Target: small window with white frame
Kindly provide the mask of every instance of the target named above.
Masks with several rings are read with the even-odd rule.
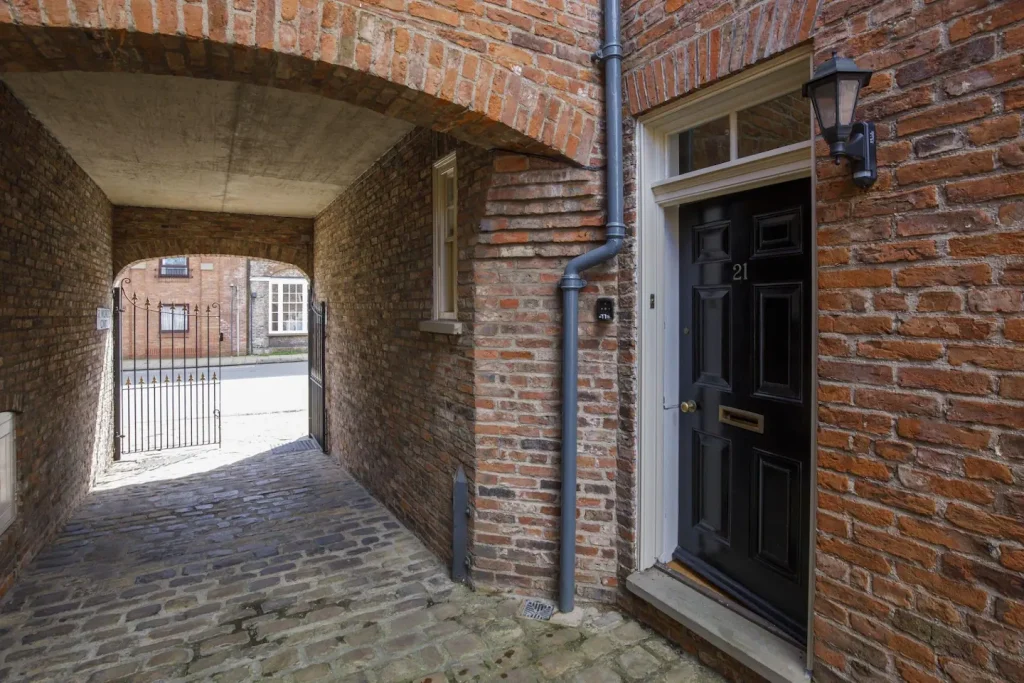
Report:
[[[303,334],[307,333],[307,286],[305,281],[300,279],[270,279],[269,284],[269,334],[274,335]]]
[[[434,236],[433,315],[434,320],[453,320],[457,318],[458,234],[457,225],[457,171],[456,156],[453,152],[435,163],[433,169]]]
[[[12,524],[16,515],[16,466],[15,445],[14,414],[10,412],[1,412],[0,417],[0,534],[4,533]]]
[[[189,328],[189,308],[187,304],[160,304],[160,332],[186,332]]]

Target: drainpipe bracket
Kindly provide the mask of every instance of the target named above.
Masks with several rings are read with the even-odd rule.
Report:
[[[559,281],[560,288],[564,290],[581,290],[588,284],[585,280],[577,274],[573,273],[565,273]]]
[[[610,43],[595,51],[591,56],[592,61],[601,63],[612,57],[621,58],[623,53],[620,43]]]

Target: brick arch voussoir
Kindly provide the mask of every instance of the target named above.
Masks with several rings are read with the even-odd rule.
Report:
[[[214,255],[247,257],[276,261],[297,267],[313,281],[313,220],[308,218],[289,218],[128,207],[115,207],[113,211],[113,276],[118,276],[132,264],[151,259],[175,256],[195,256]]]
[[[283,250],[257,244],[247,246],[238,242],[220,241],[212,240],[202,243],[197,243],[182,241],[168,241],[159,245],[153,244],[140,245],[149,248],[136,248],[132,254],[124,253],[119,254],[119,260],[114,264],[115,281],[129,274],[129,268],[134,264],[154,259],[182,256],[193,258],[212,256],[231,256],[246,257],[277,262],[295,267],[302,271],[304,275],[312,281],[312,260],[297,250]]]
[[[253,28],[244,23],[229,30],[215,21],[213,8],[223,8],[224,0],[208,0],[184,4],[186,26],[165,32],[159,18],[109,17],[110,9],[74,18],[38,9],[35,1],[0,0],[0,72],[73,71],[139,73],[212,79],[281,88],[340,100],[427,128],[444,132],[479,146],[563,158],[586,165],[596,147],[597,113],[595,101],[551,90],[425,27],[409,25],[363,8],[343,7],[361,29],[349,35],[346,28],[312,28],[291,43],[291,31],[278,19],[266,17],[275,33],[262,34],[260,8],[254,9]],[[195,26],[188,24],[192,8],[199,8],[207,18]],[[99,5],[123,8],[127,0],[114,0]]]

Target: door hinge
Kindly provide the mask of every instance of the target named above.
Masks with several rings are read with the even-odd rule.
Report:
[[[650,297],[649,309],[654,309],[655,307],[655,294],[651,294]]]

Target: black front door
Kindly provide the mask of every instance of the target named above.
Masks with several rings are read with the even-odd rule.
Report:
[[[812,405],[812,284],[810,180],[797,180],[680,207],[681,264],[680,323],[680,503],[679,544],[674,556],[749,608],[770,620],[794,638],[805,640],[808,578]]]

